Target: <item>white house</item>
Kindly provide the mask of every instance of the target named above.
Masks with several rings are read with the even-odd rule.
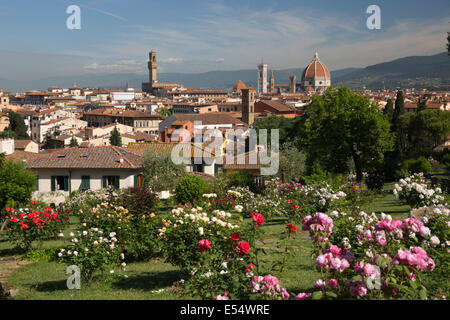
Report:
[[[118,189],[133,187],[140,187],[144,184],[141,173],[142,163],[142,157],[140,152],[114,146],[107,146],[103,147],[72,148],[44,155],[27,161],[27,165],[37,176],[37,181],[36,190],[32,197],[37,198],[42,198],[49,202],[63,202],[70,192],[77,190],[97,190],[108,187]]]

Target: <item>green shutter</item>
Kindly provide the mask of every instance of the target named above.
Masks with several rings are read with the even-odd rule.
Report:
[[[216,162],[214,165],[214,174],[217,175],[219,171],[219,166]]]
[[[114,183],[114,188],[116,189],[120,189],[120,176],[115,176]]]
[[[82,180],[81,183],[80,189],[83,190],[89,190],[90,188],[90,176],[82,176],[81,179]]]
[[[64,176],[64,191],[69,191],[69,178],[68,176]]]
[[[51,191],[56,191],[56,176],[51,176]]]
[[[103,176],[102,179],[102,188],[107,188],[107,176]]]
[[[39,191],[39,175],[37,175],[36,178],[35,191]]]
[[[138,187],[138,174],[137,174],[135,175],[134,176],[134,187]]]

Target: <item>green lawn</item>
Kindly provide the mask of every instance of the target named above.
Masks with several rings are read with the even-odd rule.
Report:
[[[130,299],[134,300],[145,299],[180,299],[170,289],[173,283],[183,278],[183,274],[176,268],[159,259],[153,259],[147,262],[130,263],[127,267],[126,279],[123,272],[117,270],[115,276],[108,275],[106,281],[94,281],[90,286],[84,287],[80,290],[67,290],[66,281],[65,265],[54,262],[38,262],[24,266],[17,270],[8,277],[8,283],[18,289],[15,299]],[[262,227],[264,231],[264,243],[259,245],[266,250],[266,254],[260,254],[260,275],[270,273],[275,276],[279,277],[282,286],[287,288],[290,293],[297,294],[298,292],[311,291],[313,283],[319,278],[319,273],[315,270],[314,261],[311,257],[312,244],[307,233],[298,229],[297,233],[289,243],[291,254],[282,273],[271,268],[276,262],[282,260],[284,247],[279,248],[276,243],[280,235],[286,228],[285,220],[275,218],[266,222]],[[380,197],[375,199],[373,203],[362,208],[367,212],[371,212],[391,214],[397,218],[403,218],[408,215],[410,208],[403,205],[389,193],[385,193]],[[0,235],[0,260],[21,256],[4,237],[4,235]],[[43,243],[43,248],[49,248],[64,245],[62,240],[56,241],[47,241]],[[75,218],[69,228],[73,230],[78,222]],[[183,295],[182,299],[190,299]],[[64,234],[68,234],[68,229]]]

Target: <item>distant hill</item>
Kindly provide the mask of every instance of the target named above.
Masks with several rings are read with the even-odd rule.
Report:
[[[450,58],[446,52],[430,56],[411,56],[362,68],[349,68],[331,71],[332,86],[343,84],[353,88],[360,88],[365,85],[369,89],[404,87],[423,87],[431,89],[439,89],[444,84],[450,84]],[[0,79],[0,88],[14,92],[36,89],[46,89],[51,86],[69,87],[76,83],[79,86],[112,87],[124,87],[128,80],[130,87],[141,89],[141,82],[148,80],[147,75],[129,74],[94,74],[78,76],[71,76],[53,77],[39,80],[27,81],[11,81],[7,79]],[[222,90],[231,90],[235,82],[241,80],[246,84],[256,87],[257,72],[255,68],[246,70],[224,71],[214,71],[196,74],[176,73],[158,73],[158,81],[169,81],[181,83],[187,87]],[[290,74],[296,76],[299,83],[304,67],[280,70],[273,70],[276,84],[288,83]]]
[[[450,85],[450,58],[446,52],[430,56],[412,56],[370,66],[331,78],[333,85],[344,84],[352,88],[365,86],[371,89],[385,88],[406,87],[423,87],[431,89],[442,89],[441,85]]]

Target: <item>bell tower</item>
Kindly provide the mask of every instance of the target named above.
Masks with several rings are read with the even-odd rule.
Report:
[[[255,94],[255,89],[251,87],[241,89],[242,97],[242,121],[246,123],[251,127],[254,121],[254,116]]]
[[[155,52],[152,50],[149,54],[148,68],[149,70],[149,82],[150,86],[155,83],[157,82],[157,67],[156,52]]]

